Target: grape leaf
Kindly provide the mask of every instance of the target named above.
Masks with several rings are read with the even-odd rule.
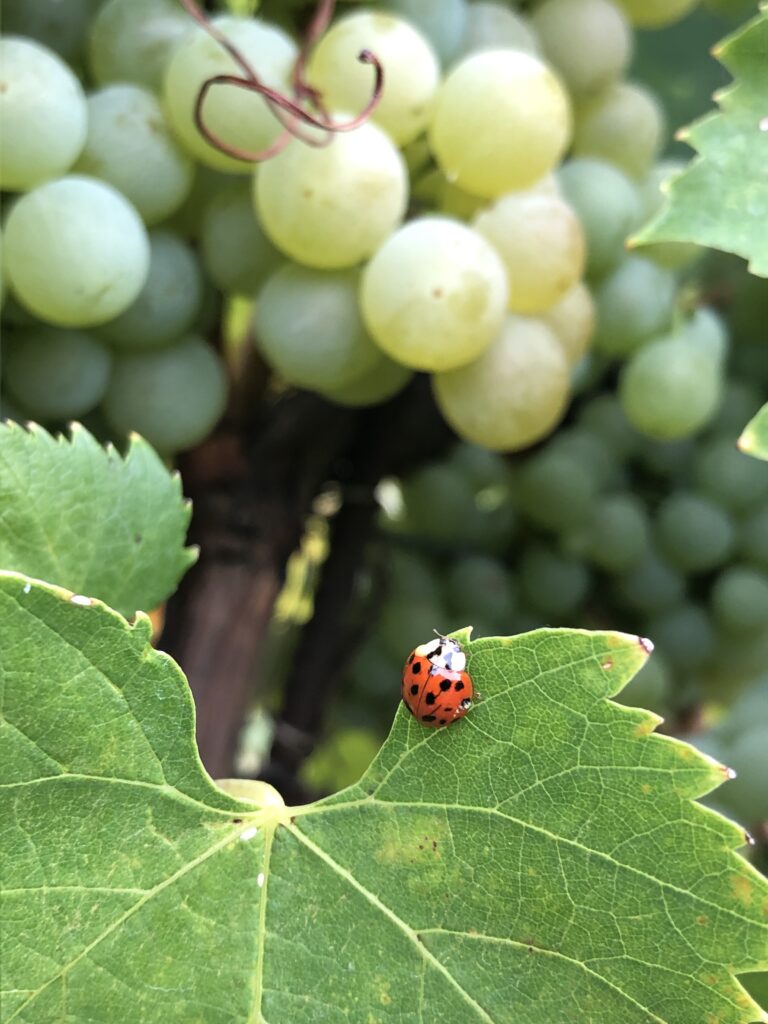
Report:
[[[760,459],[768,460],[768,404],[765,404],[747,425],[739,439],[738,446],[744,452]]]
[[[105,449],[78,423],[72,426],[70,439],[52,436],[34,423],[25,429],[11,422],[0,424],[0,566],[51,582],[80,594],[102,599],[125,615],[133,615],[137,608],[152,609],[168,597],[197,556],[196,549],[183,546],[190,516],[190,505],[183,500],[178,474],[170,474],[150,445],[134,434],[124,458],[110,446]]]
[[[721,109],[704,117],[680,134],[698,153],[686,170],[670,182],[670,201],[653,221],[642,229],[632,240],[633,245],[669,241],[688,241],[738,254],[750,262],[750,270],[757,275],[768,277],[768,168],[768,9],[761,13],[720,44],[714,53],[733,76],[734,83],[715,96]]]
[[[464,720],[440,732],[423,728],[402,710],[376,760],[357,785],[316,804],[287,809],[271,787],[245,782],[225,793],[206,777],[195,751],[193,705],[183,677],[170,658],[150,648],[148,620],[141,614],[133,626],[100,603],[73,602],[67,592],[11,573],[0,573],[0,668],[4,883],[1,929],[4,1022],[124,1020],[186,1024],[449,1021],[620,1024],[727,1024],[765,1019],[730,972],[765,967],[767,882],[733,851],[744,841],[740,828],[692,801],[722,781],[726,770],[684,744],[654,735],[655,716],[608,702],[647,656],[636,637],[555,629],[467,643],[469,667],[483,698]]]

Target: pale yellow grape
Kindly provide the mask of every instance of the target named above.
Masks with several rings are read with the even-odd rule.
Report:
[[[495,198],[509,191],[528,187],[552,170],[560,160],[570,140],[571,118],[568,96],[556,75],[537,58],[514,49],[484,51],[465,58],[446,77],[436,96],[429,132],[430,143],[437,161],[449,179],[473,195]]]
[[[572,152],[577,156],[596,157],[613,163],[634,178],[644,177],[664,143],[665,123],[663,111],[655,96],[648,89],[633,83],[623,82],[611,86],[577,109]]]
[[[521,15],[501,3],[479,1],[467,4],[466,26],[461,46],[461,55],[467,55],[489,49],[510,48],[523,51],[535,55],[539,55],[540,49],[536,33],[530,22]]]
[[[527,447],[549,434],[561,419],[567,405],[569,392],[569,368],[563,348],[550,328],[538,319],[508,315],[500,335],[479,358],[468,366],[434,376],[433,385],[437,403],[445,419],[462,438],[496,451],[516,451]]]
[[[625,10],[633,25],[642,28],[661,28],[680,20],[698,5],[699,0],[619,0],[620,6]]]
[[[583,282],[577,282],[556,304],[540,314],[540,318],[552,329],[562,346],[570,365],[575,366],[588,351],[594,334],[596,318],[595,304],[590,291]]]
[[[507,271],[509,292],[508,307],[511,311],[529,314],[542,312],[561,299],[583,274],[585,263],[585,240],[580,221],[570,206],[559,197],[533,191],[507,194],[475,218],[474,226],[497,250]]]
[[[309,66],[310,83],[321,90],[325,104],[330,108],[360,112],[370,100],[374,82],[373,67],[358,61],[358,55],[365,49],[372,51],[383,67],[385,85],[381,99],[372,116],[373,120],[383,128],[399,146],[414,140],[426,126],[430,105],[438,85],[440,76],[438,60],[428,41],[409,22],[388,13],[362,12],[350,15],[335,23],[315,47]]]
[[[325,147],[313,148],[295,139],[277,156],[262,164],[254,175],[254,195],[258,217],[266,233],[281,250],[298,262],[322,269],[333,269],[354,266],[372,254],[402,220],[407,202],[407,175],[403,161],[395,145],[381,129],[369,122],[351,132],[339,134]]]
[[[182,144],[195,158],[212,168],[237,173],[248,173],[252,164],[231,157],[213,147],[201,136],[194,122],[195,102],[200,89],[206,79],[222,74],[242,74],[241,69],[217,41],[200,27],[196,27],[177,44],[167,68],[163,86],[164,107],[169,120]],[[203,114],[206,126],[228,144],[257,153],[269,146],[282,131],[281,125],[263,98],[240,88],[218,84],[208,93]],[[287,90],[297,51],[294,43],[282,30],[253,18],[225,16],[212,19],[213,25],[229,39],[256,70],[261,80],[268,86],[283,91]]]
[[[410,369],[390,359],[381,353],[380,358],[373,368],[366,371],[360,376],[338,388],[325,390],[321,393],[331,401],[344,406],[357,407],[376,405],[388,400],[403,389],[413,375]]]
[[[420,370],[441,371],[464,365],[477,358],[491,342],[502,326],[507,299],[506,273],[500,259],[492,247],[474,230],[447,218],[430,217],[410,222],[388,238],[364,270],[361,294],[363,316],[371,336],[388,355],[407,366]]]

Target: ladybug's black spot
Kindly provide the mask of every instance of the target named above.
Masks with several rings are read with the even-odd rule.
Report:
[[[460,681],[455,683],[454,689],[457,693],[458,692],[462,691],[464,688],[464,683]]]
[[[412,666],[411,670],[413,674],[420,674],[422,666],[420,662],[416,661]]]
[[[429,714],[421,716],[421,720],[424,722],[434,722],[436,719],[436,715]]]
[[[450,689],[451,685],[451,681],[448,679],[443,679],[440,683],[440,689],[445,692]]]
[[[433,693],[427,693],[425,699],[425,703],[428,705],[434,705],[438,697]]]
[[[440,719],[441,726],[447,724],[447,720],[445,719]]]
[[[411,694],[415,696],[419,693],[419,688],[418,684],[413,684],[410,689]]]

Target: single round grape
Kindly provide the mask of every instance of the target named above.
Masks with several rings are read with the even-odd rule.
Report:
[[[618,0],[619,4],[624,9],[633,25],[640,28],[647,28],[656,29],[665,27],[678,21],[687,15],[697,4],[699,0]]]
[[[249,173],[252,165],[228,155],[206,141],[195,124],[194,113],[197,96],[205,81],[218,75],[241,75],[242,71],[226,50],[201,27],[195,25],[177,44],[166,67],[163,85],[164,109],[177,137],[190,154],[209,167],[233,173]],[[228,85],[218,85],[211,88],[203,108],[203,119],[209,130],[229,145],[251,152],[260,152],[269,147],[282,132],[281,124],[261,95]],[[255,19],[223,15],[211,19],[211,24],[231,42],[258,73],[261,82],[277,91],[288,92],[291,71],[297,56],[295,44],[282,30]]]
[[[108,0],[99,7],[92,23],[89,40],[89,66],[94,79],[100,85],[116,82],[133,82],[155,91],[161,88],[165,69],[174,51],[184,36],[192,30],[194,24],[177,0]]]
[[[631,29],[623,12],[609,0],[545,0],[534,11],[532,18],[544,54],[561,76],[572,94],[581,96],[603,90],[623,75],[631,59],[633,39]]]
[[[612,393],[605,393],[592,398],[581,410],[579,425],[605,442],[624,460],[638,448],[639,436],[628,420],[616,395]]]
[[[563,349],[550,329],[542,321],[509,315],[500,334],[479,358],[468,366],[438,374],[432,379],[437,404],[445,418],[461,438],[498,451],[513,451],[525,448],[549,434],[561,419],[567,405],[569,393],[569,372]]]
[[[208,435],[224,412],[227,395],[227,384],[224,366],[215,351],[201,337],[190,335],[171,347],[156,351],[116,356],[108,389],[102,407],[105,417],[114,429],[122,433],[137,431],[160,452],[169,454],[192,447]]]
[[[337,135],[326,147],[313,148],[295,139],[277,156],[261,164],[254,177],[254,196],[258,216],[265,232],[279,248],[296,261],[322,269],[335,269],[354,266],[371,255],[395,229],[402,219],[407,201],[407,177],[402,159],[396,147],[382,130],[369,122],[351,132]]]
[[[597,436],[591,431],[578,427],[569,427],[558,432],[548,446],[549,450],[569,459],[585,474],[591,477],[598,488],[615,488],[623,485],[623,468],[620,464],[616,451],[606,438]]]
[[[411,23],[428,39],[440,60],[444,64],[450,61],[458,51],[465,31],[467,18],[467,5],[465,0],[385,0],[377,5],[377,9],[387,10],[399,15]]]
[[[536,525],[555,532],[560,533],[585,522],[593,510],[597,492],[596,481],[592,475],[584,472],[583,467],[566,455],[549,449],[533,454],[520,471],[515,490],[518,505],[525,516]]]
[[[119,84],[109,86],[88,96],[88,133],[85,145],[76,165],[77,171],[107,181],[120,191],[133,203],[148,226],[165,219],[181,206],[191,189],[193,178],[193,164],[171,135],[158,100],[151,92],[137,85]]]
[[[634,352],[648,339],[667,329],[671,324],[677,292],[677,281],[670,272],[639,256],[626,256],[610,276],[603,280],[596,290],[597,326],[594,343],[597,351],[611,357],[624,357]]]
[[[688,477],[696,446],[694,439],[690,438],[674,441],[657,441],[636,432],[638,442],[636,454],[640,464],[656,476],[667,477],[676,481],[683,477]]]
[[[200,232],[201,257],[204,267],[214,283],[220,290],[228,294],[253,295],[271,272],[277,268],[284,259],[264,233],[255,215],[250,183],[244,182],[217,193],[204,208]]]
[[[725,508],[738,512],[747,511],[764,503],[768,497],[768,464],[754,459],[738,450],[730,438],[713,439],[699,449],[694,462],[694,478],[700,491]]]
[[[598,504],[588,524],[582,529],[571,534],[566,538],[564,546],[569,553],[586,559],[605,572],[622,573],[631,569],[645,557],[650,545],[650,529],[645,509],[642,503],[631,494],[618,494],[605,497]]]
[[[19,199],[12,208],[6,221],[5,244],[5,266],[16,295],[22,304],[42,319],[64,326],[87,326],[103,323],[122,313],[136,298],[145,282],[149,265],[149,241],[141,219],[131,204],[110,185],[84,176],[69,176],[39,186]]]
[[[686,671],[695,670],[705,664],[711,657],[715,649],[716,636],[711,618],[703,608],[689,601],[660,613],[646,623],[646,633],[674,668]]]
[[[686,592],[685,579],[682,573],[652,549],[649,549],[640,561],[632,568],[617,578],[617,591],[623,601],[635,611],[650,614],[661,612],[678,604],[685,598]]]
[[[665,499],[659,508],[656,528],[660,549],[672,564],[687,573],[707,571],[723,564],[731,554],[735,543],[735,528],[732,519],[722,507],[696,493],[676,492]]]
[[[647,89],[634,83],[622,82],[613,85],[577,109],[572,150],[576,156],[594,157],[614,163],[633,178],[641,178],[646,174],[663,145],[666,128],[663,111],[656,97]]]
[[[358,270],[320,271],[287,262],[268,278],[258,295],[253,322],[258,347],[274,370],[293,385],[313,389],[331,389],[343,387],[375,367],[380,358],[380,352],[368,335],[359,310],[358,297],[360,274]]]
[[[520,561],[519,574],[522,593],[527,603],[546,616],[564,617],[575,612],[584,602],[590,586],[590,574],[583,562],[552,550],[540,543],[527,546]]]
[[[83,416],[99,404],[106,390],[111,366],[111,355],[101,344],[89,334],[41,325],[12,333],[4,346],[3,359],[4,385],[30,416],[42,421],[61,420]]]
[[[670,440],[687,437],[699,430],[713,417],[719,404],[721,379],[719,370],[708,355],[678,336],[666,336],[645,345],[623,368],[620,379],[620,400],[628,419],[642,433],[656,440]]]
[[[764,569],[768,569],[768,504],[758,508],[739,525],[738,546],[740,555],[747,561],[755,564]]]
[[[508,495],[511,489],[513,477],[509,462],[503,457],[480,446],[460,441],[453,448],[450,454],[450,463],[461,470],[472,485],[480,491],[491,491]]]
[[[0,188],[7,191],[25,191],[46,180],[65,173],[74,163],[85,141],[87,128],[87,109],[82,87],[73,72],[54,52],[25,38],[4,37],[0,41],[0,131],[3,141],[0,151]]]
[[[578,217],[563,199],[535,192],[509,193],[475,218],[474,226],[494,247],[501,257],[507,274],[509,294],[508,307],[511,311],[529,314],[541,313],[560,300],[579,280],[584,270],[585,256],[584,235]]]
[[[486,555],[472,554],[459,557],[451,563],[447,578],[447,598],[449,607],[457,616],[464,609],[471,611],[472,616],[480,617],[491,625],[494,632],[498,630],[509,631],[517,605],[512,577],[508,569],[499,560]]]
[[[197,163],[193,168],[193,179],[191,188],[183,203],[168,220],[165,226],[185,238],[198,240],[202,233],[202,223],[205,212],[215,197],[226,191],[233,189],[235,180],[231,175],[206,167]],[[246,179],[239,179],[241,185],[247,190],[251,207],[250,190],[250,182]]]
[[[672,693],[672,674],[668,664],[659,650],[655,650],[639,671],[619,693],[613,698],[616,702],[628,707],[637,707],[647,709],[662,717],[669,713]]]
[[[402,484],[402,494],[409,526],[415,534],[443,542],[452,543],[462,540],[466,535],[467,526],[477,515],[474,490],[463,472],[457,467],[447,462],[428,464],[409,476]]]
[[[438,163],[449,179],[473,194],[494,199],[508,191],[527,187],[552,170],[559,161],[570,140],[571,118],[568,97],[556,76],[538,59],[516,50],[503,49],[483,51],[466,57],[445,78],[436,95],[429,132],[430,143]]]
[[[738,438],[746,425],[759,410],[762,404],[762,398],[759,387],[741,380],[731,378],[726,380],[723,389],[721,405],[711,425],[714,434],[732,437],[735,442]]]
[[[309,82],[319,89],[329,109],[359,112],[365,107],[372,94],[374,75],[372,67],[358,61],[359,54],[368,48],[383,66],[385,87],[371,118],[400,146],[416,138],[426,128],[430,106],[439,83],[440,71],[437,58],[427,40],[408,21],[378,10],[351,14],[334,23],[313,50],[308,69]]]
[[[752,567],[739,565],[731,565],[721,572],[714,584],[711,593],[712,608],[716,619],[723,628],[734,633],[742,634],[763,631],[768,627],[768,573]]]
[[[500,259],[493,248],[475,231],[448,218],[426,217],[406,224],[387,239],[363,271],[361,298],[363,317],[374,340],[392,358],[415,369],[441,371],[464,365],[477,357],[487,348],[502,326],[507,299],[506,275]]]
[[[508,49],[518,50],[536,56],[540,56],[540,47],[537,35],[530,21],[519,13],[500,3],[476,0],[467,5],[465,32],[460,47],[460,55],[465,56],[487,50]]]
[[[653,166],[639,186],[639,193],[642,209],[642,223],[649,222],[665,207],[670,181],[686,168],[684,161],[674,160],[663,160]],[[640,250],[644,256],[669,269],[677,269],[691,263],[705,251],[695,243],[670,241],[643,245]]]
[[[99,337],[116,347],[128,350],[157,348],[171,343],[190,331],[200,313],[203,297],[203,279],[199,262],[193,250],[178,235],[163,229],[158,229],[150,233],[150,257],[149,272],[144,286],[135,301],[118,317],[98,328]]]
[[[88,23],[92,12],[92,0],[68,0],[64,3],[59,0],[3,0],[2,9],[3,35],[27,37],[55,51],[71,64],[77,61],[81,55]]]
[[[680,328],[681,334],[691,342],[709,355],[716,364],[723,365],[728,355],[730,341],[727,327],[721,316],[712,309],[707,307],[698,307],[693,314]]]
[[[383,353],[379,353],[375,364],[361,375],[356,377],[345,384],[322,390],[323,396],[334,403],[349,407],[362,407],[378,405],[390,399],[400,392],[412,378],[412,371],[387,357]]]
[[[397,597],[407,595],[422,601],[437,604],[442,600],[442,581],[438,576],[434,567],[423,553],[414,548],[392,545],[387,549],[386,562],[386,573],[387,595]]]
[[[586,354],[590,347],[594,333],[596,317],[595,304],[591,293],[584,283],[579,281],[570,288],[560,300],[541,313],[541,319],[552,329],[562,346],[570,366],[575,366]]]
[[[565,200],[574,208],[580,219],[586,236],[587,254],[587,273],[593,277],[601,277],[618,264],[625,254],[625,240],[632,230],[638,226],[640,219],[640,205],[636,189],[627,176],[617,168],[606,162],[592,159],[574,159],[565,164],[558,173],[558,181]]]

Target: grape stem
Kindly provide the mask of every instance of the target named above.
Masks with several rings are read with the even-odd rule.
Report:
[[[378,58],[367,48],[358,55],[359,62],[372,66],[374,70],[374,83],[371,97],[361,112],[348,122],[335,123],[324,105],[321,93],[306,81],[306,64],[312,48],[326,30],[334,12],[335,0],[320,0],[303,40],[292,74],[293,97],[286,95],[262,82],[249,62],[232,42],[211,22],[195,0],[178,0],[186,11],[217,43],[222,46],[241,70],[242,74],[225,74],[213,76],[204,81],[196,97],[194,116],[196,128],[207,142],[221,152],[245,162],[259,162],[277,155],[294,137],[314,147],[327,146],[335,133],[353,131],[369,118],[381,100],[384,84],[384,70]],[[230,86],[257,93],[263,97],[274,115],[283,127],[283,131],[271,145],[260,151],[249,151],[233,145],[218,136],[205,122],[203,110],[207,94],[216,85]],[[320,136],[307,134],[300,129],[300,123],[322,131]]]

